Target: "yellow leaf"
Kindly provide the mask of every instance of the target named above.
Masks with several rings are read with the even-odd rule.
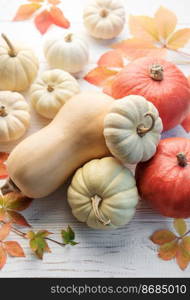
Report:
[[[157,11],[155,14],[155,21],[159,36],[159,39],[162,41],[166,41],[169,37],[174,31],[176,27],[177,23],[177,18],[175,14],[166,8],[162,6],[157,10]]]
[[[184,219],[174,219],[174,220],[173,224],[175,229],[177,233],[181,236],[186,233],[187,229],[186,223],[185,223]]]
[[[177,30],[169,39],[167,43],[167,47],[175,50],[181,48],[183,48],[185,45],[190,39],[190,30],[189,28],[185,28],[183,29]]]
[[[176,259],[177,263],[181,269],[182,270],[186,269],[190,261],[190,256],[181,243],[178,247],[176,255]]]
[[[160,247],[158,254],[159,257],[164,260],[169,260],[173,259],[176,255],[177,249],[178,249],[178,245],[177,241],[170,241],[172,242],[166,243]]]
[[[172,241],[176,239],[176,235],[172,232],[168,230],[166,230],[162,229],[164,230],[159,230],[155,232],[154,232],[150,238],[152,242],[158,245],[164,245],[164,244]]]
[[[158,37],[158,32],[156,28],[156,24],[154,19],[150,17],[146,16],[132,16],[132,14],[129,18],[129,26],[130,32],[134,37],[142,39],[148,41],[154,41],[154,42],[159,40]]]

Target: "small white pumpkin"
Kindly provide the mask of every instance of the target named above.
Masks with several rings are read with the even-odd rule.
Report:
[[[105,39],[110,39],[115,37],[120,34],[124,26],[125,22],[125,9],[122,3],[118,0],[93,0],[84,10],[83,16],[84,24],[90,35],[96,38]]]
[[[131,95],[115,101],[109,113],[106,115],[104,123],[104,134],[107,145],[111,153],[123,163],[135,164],[141,161],[147,161],[155,154],[157,146],[159,142],[163,128],[162,122],[156,108],[151,102],[147,101],[143,96]]]
[[[33,81],[37,74],[38,68],[38,60],[34,54],[32,50],[26,47],[18,45],[13,45],[6,36],[2,33],[3,42],[0,46],[0,90],[20,91],[24,91],[28,89],[30,85]]]
[[[32,84],[30,92],[30,98],[33,105],[36,111],[42,116],[50,119],[54,118],[57,113],[64,104],[66,102],[75,94],[79,93],[80,89],[79,85],[76,79],[71,75],[69,73],[62,70],[55,69],[46,71]]]
[[[71,73],[76,73],[82,70],[84,66],[88,63],[89,53],[88,46],[84,39],[78,35],[70,32],[67,32],[59,36],[54,36],[47,38],[44,44],[44,53],[49,65],[53,68],[63,69],[64,70]]]
[[[16,92],[4,91],[0,91],[0,142],[7,142],[15,140],[21,137],[25,132],[29,125],[30,120],[29,107],[29,106],[22,95]]]
[[[113,157],[104,157],[106,158],[92,160],[76,171],[68,190],[68,202],[72,209],[73,214],[79,221],[87,223],[88,226],[97,229],[113,229],[126,224],[131,220],[135,213],[136,207],[138,200],[138,194],[134,177],[131,171],[123,166]]]

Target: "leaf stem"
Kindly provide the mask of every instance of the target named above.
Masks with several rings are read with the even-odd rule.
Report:
[[[55,243],[61,246],[65,246],[67,244],[59,242],[55,240],[48,237],[45,237],[45,239]]]

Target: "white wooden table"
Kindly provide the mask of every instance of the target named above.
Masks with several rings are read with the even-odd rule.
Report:
[[[70,224],[76,232],[76,240],[81,243],[74,247],[68,247],[62,248],[53,244],[50,245],[52,250],[52,254],[46,254],[43,261],[37,260],[31,253],[27,245],[27,241],[12,234],[11,239],[20,241],[26,253],[26,258],[9,258],[7,264],[0,273],[0,277],[190,277],[190,266],[184,273],[180,270],[174,261],[165,262],[156,257],[156,247],[149,241],[149,237],[154,230],[165,227],[171,227],[171,219],[164,218],[152,211],[149,207],[144,204],[140,203],[135,216],[131,223],[124,227],[114,231],[104,232],[90,229],[76,220],[72,215],[66,200],[66,187],[62,186],[58,191],[46,198],[34,201],[30,208],[23,212],[24,214],[35,230],[42,229],[47,229],[55,233],[53,238],[60,239],[60,230]],[[43,38],[35,28],[32,21],[18,22],[11,22],[17,7],[27,1],[9,0],[0,0],[0,31],[6,33],[9,37],[22,40],[33,47],[40,59],[40,70],[47,69],[48,67],[43,56],[42,48]],[[64,9],[64,12],[71,22],[71,30],[82,33],[88,40],[90,47],[90,62],[78,79],[83,90],[88,89],[95,90],[97,88],[89,84],[82,79],[84,74],[95,66],[96,62],[100,55],[105,52],[114,41],[98,41],[91,38],[87,35],[82,23],[82,15],[83,7],[89,0],[63,0],[61,5]],[[132,14],[136,15],[141,14],[150,15],[154,13],[159,6],[163,5],[174,11],[178,17],[178,27],[185,27],[190,26],[189,12],[190,10],[190,0],[140,0],[125,0],[127,15]],[[46,120],[39,117],[33,111],[32,116],[32,124],[27,134],[31,134],[46,124]],[[170,131],[166,136],[171,136],[176,135],[189,137],[180,126]],[[0,145],[0,151],[9,151],[14,147],[14,143],[10,145]],[[124,30],[117,40],[127,38],[128,34],[127,24]],[[185,74],[190,74],[189,64],[185,66],[178,66],[183,70]],[[54,26],[48,32],[57,32],[65,30]],[[190,48],[185,50],[190,52]]]

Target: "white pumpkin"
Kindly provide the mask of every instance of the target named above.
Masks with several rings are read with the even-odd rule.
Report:
[[[53,68],[63,69],[64,70],[71,73],[76,73],[82,70],[88,62],[89,54],[88,46],[85,40],[78,35],[70,32],[67,32],[57,36],[48,37],[44,44],[44,53],[49,65]]]
[[[155,154],[157,146],[159,142],[163,128],[162,122],[156,108],[151,102],[147,101],[144,97],[135,95],[130,95],[114,102],[110,111],[105,117],[104,126],[104,134],[107,145],[111,153],[123,163],[135,164],[141,161],[147,161]]]
[[[38,60],[34,54],[32,50],[26,47],[14,44],[12,44],[6,36],[2,33],[3,42],[0,46],[0,90],[20,91],[24,91],[28,89],[30,85],[33,81],[37,74],[38,68]]]
[[[24,134],[29,125],[30,120],[29,107],[29,106],[22,95],[16,92],[4,91],[0,91],[0,142],[7,142],[18,139],[19,138]]]
[[[122,3],[118,0],[94,0],[84,9],[83,18],[84,24],[90,35],[96,38],[105,39],[110,39],[115,37],[120,34],[124,26],[125,22],[125,9]]]
[[[90,227],[98,229],[113,229],[126,224],[131,220],[135,213],[136,207],[138,200],[138,194],[134,177],[131,171],[123,166],[113,157],[104,157],[106,158],[92,160],[76,171],[68,190],[68,202],[72,209],[73,214],[79,221],[84,222]]]
[[[53,69],[55,70],[50,70],[46,71],[32,84],[30,92],[30,98],[33,105],[35,109],[38,113],[44,117],[52,119],[57,113],[64,104],[66,102],[75,94],[79,93],[80,89],[79,85],[76,79],[71,75],[67,72],[57,69]]]

